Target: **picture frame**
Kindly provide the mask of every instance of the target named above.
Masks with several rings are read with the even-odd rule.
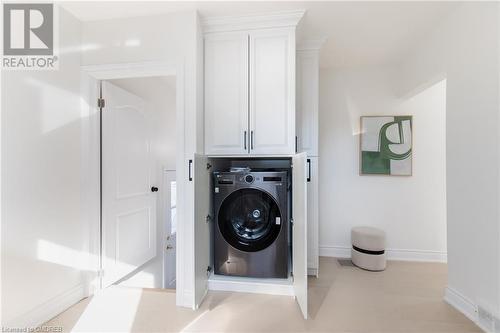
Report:
[[[371,116],[360,116],[360,123],[359,146],[360,153],[359,158],[359,171],[360,175],[410,176],[413,175],[413,115],[381,115]]]

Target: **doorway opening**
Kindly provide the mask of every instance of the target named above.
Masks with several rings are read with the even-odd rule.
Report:
[[[101,111],[101,254],[102,288],[112,285],[145,288],[164,288],[175,289],[176,281],[176,236],[177,232],[176,213],[177,188],[176,183],[176,77],[172,75],[110,79],[100,81],[100,93],[103,100]]]

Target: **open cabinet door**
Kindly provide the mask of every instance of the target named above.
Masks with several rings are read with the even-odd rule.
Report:
[[[308,316],[308,301],[307,268],[307,174],[306,161],[307,157],[306,153],[300,153],[293,156],[292,183],[292,195],[293,199],[292,204],[292,216],[293,220],[292,241],[293,275],[293,284],[296,299],[306,320]]]
[[[194,198],[195,198],[194,237],[195,286],[194,295],[195,307],[198,308],[206,294],[208,290],[208,276],[210,272],[209,268],[210,262],[210,225],[208,216],[210,211],[210,176],[211,170],[208,164],[207,159],[204,155],[195,154],[193,164]]]

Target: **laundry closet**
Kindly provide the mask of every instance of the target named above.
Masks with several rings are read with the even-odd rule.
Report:
[[[293,11],[259,16],[232,18],[211,18],[203,21],[204,41],[204,154],[197,154],[188,161],[188,180],[194,184],[195,215],[194,219],[195,305],[199,305],[208,290],[222,290],[294,296],[305,318],[307,318],[307,275],[318,275],[318,98],[319,50],[322,40],[296,42],[296,29],[304,11]]]

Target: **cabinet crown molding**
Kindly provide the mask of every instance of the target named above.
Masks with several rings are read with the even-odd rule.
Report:
[[[321,48],[325,43],[327,39],[326,37],[322,37],[324,38],[311,39],[307,39],[299,41],[297,41],[297,43],[296,47],[297,51],[319,51]]]
[[[207,33],[214,32],[247,30],[286,27],[296,27],[299,22],[305,14],[305,10],[294,10],[292,11],[284,11],[253,15],[228,16],[218,17],[206,17],[201,19],[201,24],[204,32]]]

